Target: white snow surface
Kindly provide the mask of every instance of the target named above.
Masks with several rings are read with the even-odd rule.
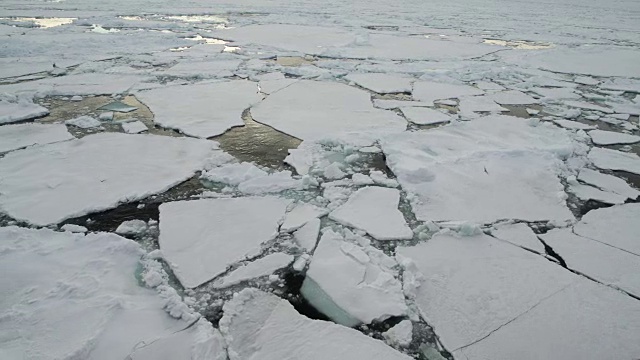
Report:
[[[368,186],[360,189],[353,194],[346,203],[333,211],[329,214],[329,218],[344,225],[351,226],[361,230],[365,231],[374,238],[378,240],[405,240],[413,238],[413,233],[407,224],[402,214],[398,209],[400,194],[399,190],[388,188],[372,186]]]
[[[70,125],[84,129],[97,128],[101,127],[101,122],[97,119],[90,116],[81,116],[76,118],[64,121],[66,125]]]
[[[415,124],[422,125],[429,125],[434,124],[445,123],[451,121],[452,116],[440,111],[429,108],[421,107],[402,107],[401,110],[404,116],[411,122]]]
[[[404,131],[406,127],[406,121],[394,113],[374,108],[367,92],[339,83],[301,80],[271,95],[265,100],[252,108],[251,113],[255,120],[302,140],[317,140],[329,137],[342,136],[357,136],[375,140],[381,134],[396,133]]]
[[[588,132],[594,144],[599,145],[629,144],[632,144],[640,142],[640,136],[622,133],[610,131],[598,130],[593,130]]]
[[[537,236],[529,226],[525,223],[516,223],[512,224],[506,223],[508,224],[499,224],[494,227],[496,229],[491,231],[491,235],[497,238],[536,252],[541,254],[545,254],[545,249],[543,244],[539,240]]]
[[[344,236],[332,230],[326,230],[322,236],[314,254],[301,289],[301,293],[310,304],[336,322],[349,327],[363,323],[367,324],[375,320],[382,320],[394,316],[401,316],[407,313],[401,282],[394,277],[394,273],[389,265],[395,266],[395,262],[380,251],[369,246],[363,247],[345,239]]]
[[[66,219],[116,207],[120,203],[138,200],[153,194],[160,193],[190,178],[197,171],[206,167],[215,153],[223,153],[213,150],[214,142],[192,139],[150,135],[130,135],[118,133],[105,133],[53,144],[36,146],[10,153],[0,159],[0,209],[12,217],[42,226],[59,222]]]
[[[273,274],[277,270],[285,267],[292,263],[295,258],[291,255],[280,253],[274,253],[250,262],[242,266],[241,266],[219,280],[214,281],[214,287],[221,288],[237,284],[244,281]]]
[[[273,197],[245,197],[239,198],[206,199],[191,201],[180,201],[165,203],[160,206],[160,229],[159,244],[165,258],[184,287],[194,288],[225,272],[227,267],[247,257],[259,255],[262,242],[274,239],[278,232],[278,226],[285,213],[289,200]]]
[[[180,86],[169,86],[142,92],[136,94],[139,100],[147,105],[154,114],[154,122],[161,126],[178,130],[187,135],[202,138],[212,137],[218,135],[235,126],[243,126],[244,122],[241,117],[243,111],[261,100],[262,96],[258,92],[257,83],[244,80],[232,80],[234,81],[213,82]]]
[[[640,241],[638,241],[638,231],[640,231],[640,224],[637,220],[640,213],[640,204],[636,203],[627,204],[593,210],[587,213],[574,227],[574,232],[578,235],[604,243],[614,247],[634,254],[640,257]]]
[[[0,153],[38,144],[45,144],[63,141],[74,138],[67,130],[66,126],[59,124],[18,124],[10,125],[0,126]]]
[[[431,104],[436,100],[455,98],[459,98],[463,96],[471,96],[484,94],[483,90],[467,85],[462,85],[429,81],[416,81],[413,86],[413,95],[414,99]]]
[[[395,74],[383,73],[353,73],[344,77],[345,79],[365,88],[380,94],[391,93],[410,93],[412,90],[412,84],[414,79],[408,77]]]
[[[27,96],[13,96],[0,92],[0,124],[4,124],[27,120],[49,114],[49,110],[44,107],[37,104],[33,103],[32,99]]]
[[[640,156],[633,153],[628,153],[610,149],[595,147],[590,150],[588,157],[593,164],[595,166],[601,169],[610,170],[620,170],[640,175]]]
[[[248,360],[252,359],[269,360],[295,360],[299,359],[312,360],[343,359],[356,360],[408,360],[412,358],[393,349],[382,342],[371,338],[355,330],[329,322],[310,319],[298,313],[289,302],[259,290],[248,288],[236,294],[223,307],[224,315],[220,322],[220,330],[228,343],[229,360]]]
[[[135,277],[136,268],[143,252],[136,243],[113,234],[99,233],[86,235],[67,232],[56,232],[46,229],[37,230],[14,227],[0,228],[0,268],[5,276],[0,279],[0,287],[4,294],[0,300],[0,312],[3,320],[0,324],[0,356],[4,359],[32,359],[36,360],[81,358],[94,360],[123,359],[130,355],[135,359],[171,359],[167,355],[149,356],[148,349],[136,349],[140,343],[154,343],[153,348],[170,343],[171,353],[179,358],[222,360],[225,353],[216,330],[207,322],[199,321],[187,331],[181,332],[193,321],[174,319],[165,311],[166,301],[154,291],[141,287]]]

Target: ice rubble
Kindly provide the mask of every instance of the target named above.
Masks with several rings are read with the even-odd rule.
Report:
[[[273,274],[277,270],[285,267],[292,263],[295,257],[282,253],[274,253],[246,264],[236,269],[228,275],[213,283],[214,287],[221,288],[237,284],[244,281]]]
[[[135,121],[125,122],[121,124],[122,128],[123,129],[125,133],[131,134],[135,134],[142,133],[148,131],[148,129],[146,125],[142,122],[138,120]]]
[[[302,227],[311,220],[325,215],[329,212],[327,210],[307,203],[299,203],[289,212],[288,212],[282,225],[280,230],[286,232],[291,232],[298,229]]]
[[[66,125],[70,125],[83,129],[100,128],[101,126],[101,122],[95,118],[94,118],[90,116],[81,116],[76,118],[64,121]]]
[[[452,116],[440,111],[428,108],[420,107],[401,107],[400,109],[405,117],[411,122],[415,124],[422,125],[429,125],[449,122],[452,118]]]
[[[140,92],[136,95],[140,101],[146,104],[155,115],[154,122],[164,127],[178,130],[184,134],[196,137],[205,138],[216,136],[235,126],[243,126],[244,122],[241,116],[244,110],[261,100],[262,96],[258,92],[257,84],[246,80],[235,80],[231,81],[214,82],[180,86],[171,86]]]
[[[0,125],[10,123],[22,121],[47,115],[50,112],[44,107],[34,103],[30,97],[26,96],[15,96],[7,94],[3,94],[2,91],[7,91],[0,86]]]
[[[634,254],[640,257],[640,242],[638,239],[639,224],[637,220],[640,213],[640,204],[636,203],[632,203],[612,207],[593,210],[587,213],[574,227],[574,232],[578,235],[607,244],[611,246]]]
[[[635,199],[640,195],[640,191],[633,188],[624,180],[615,176],[601,173],[591,169],[585,168],[580,170],[577,179],[581,181],[604,190],[618,194],[630,199]]]
[[[378,340],[373,339],[355,330],[324,321],[312,320],[299,314],[287,301],[256,289],[243,289],[223,306],[224,315],[220,322],[220,330],[227,341],[229,360],[247,360],[251,359],[270,360],[294,360],[298,359],[313,360],[340,359],[359,360],[410,360],[410,357],[395,350]]]
[[[412,78],[395,74],[381,73],[351,73],[343,78],[371,91],[381,94],[390,93],[410,93],[412,90],[412,84],[414,80]]]
[[[0,126],[0,153],[38,144],[46,144],[73,139],[73,137],[67,130],[66,126],[59,124],[17,124],[15,125],[8,125]]]
[[[604,284],[619,288],[640,298],[640,279],[637,275],[640,264],[640,257],[597,241],[574,234],[570,229],[553,229],[540,237],[563,259],[568,268],[579,272]]]
[[[259,104],[252,108],[251,112],[254,119],[259,122],[303,140],[315,140],[342,135],[349,135],[370,138],[383,133],[395,133],[404,131],[406,127],[406,121],[394,113],[373,108],[369,94],[364,91],[339,83],[301,80],[271,95]]]
[[[360,246],[346,239],[342,234],[327,229],[322,236],[314,254],[301,289],[301,293],[310,304],[336,322],[346,326],[353,326],[363,323],[367,324],[375,320],[383,320],[390,317],[404,315],[407,311],[401,284],[394,276],[394,272],[391,268],[395,265],[395,261],[380,251],[368,245]]]
[[[527,120],[508,116],[492,115],[469,122],[454,124],[425,132],[406,133],[385,137],[381,143],[389,165],[405,190],[417,196],[411,198],[414,213],[418,219],[439,221],[452,220],[465,220],[473,222],[490,223],[500,219],[543,220],[569,220],[573,218],[564,201],[565,194],[558,178],[562,167],[559,160],[583,150],[566,132],[551,125],[530,126]]]
[[[593,130],[588,132],[594,144],[599,145],[629,144],[640,142],[640,136],[610,131],[597,130]]]
[[[413,95],[414,99],[431,104],[436,100],[454,98],[459,98],[463,96],[472,96],[485,94],[482,90],[471,86],[446,83],[442,83],[430,81],[416,81],[413,86]]]
[[[640,175],[640,156],[633,153],[627,153],[615,150],[595,147],[590,150],[588,157],[593,164],[595,166],[601,169],[612,170],[617,170],[624,171]]]
[[[245,197],[241,198],[206,199],[191,201],[181,201],[165,203],[160,206],[160,229],[159,244],[165,258],[184,287],[194,288],[225,272],[227,267],[248,257],[259,255],[261,243],[275,238],[278,233],[279,222],[283,219],[289,200],[273,197]]]
[[[541,254],[545,253],[544,245],[540,242],[537,236],[529,226],[525,223],[507,223],[503,224],[497,224],[494,230],[491,231],[491,235],[496,238],[506,241]]]
[[[537,255],[484,235],[461,237],[449,233],[435,235],[429,242],[410,247],[397,248],[397,255],[413,259],[424,279],[417,291],[416,303],[427,320],[436,330],[443,345],[457,357],[504,359],[522,358],[526,359],[549,358],[575,358],[598,359],[612,353],[633,355],[640,351],[640,346],[633,339],[640,329],[640,304],[632,298],[567,271]],[[608,329],[603,339],[602,327]],[[575,306],[586,301],[588,306]],[[576,334],[568,339],[567,334]],[[530,341],[533,335],[536,341]]]
[[[344,225],[351,226],[366,232],[374,238],[378,240],[405,240],[413,238],[413,232],[408,226],[402,214],[398,209],[400,194],[400,190],[380,187],[369,186],[360,189],[353,194],[346,203],[333,211],[329,214],[329,218]]]
[[[191,317],[180,320],[171,318],[164,309],[168,302],[152,290],[140,287],[134,275],[142,252],[136,243],[113,234],[101,233],[87,235],[12,227],[0,228],[0,268],[4,275],[0,280],[4,295],[0,300],[0,310],[3,320],[0,324],[0,355],[3,359],[59,359],[63,358],[102,359],[123,359],[130,355],[135,359],[168,359],[165,354],[159,356],[150,351],[154,348],[163,348],[179,358],[224,360],[225,353],[220,334],[207,322]]]
[[[59,143],[36,146],[12,152],[0,159],[0,209],[12,217],[42,226],[94,212],[112,208],[123,202],[133,201],[167,190],[192,176],[210,162],[213,155],[223,152],[213,150],[215,143],[204,140],[148,135],[131,135],[116,133],[104,133]]]

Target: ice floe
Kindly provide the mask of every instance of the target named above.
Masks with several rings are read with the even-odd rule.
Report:
[[[464,96],[482,95],[484,92],[477,88],[471,86],[446,83],[441,83],[430,81],[416,81],[413,86],[413,97],[417,100],[431,104],[436,100],[444,99],[457,98]]]
[[[567,179],[568,187],[568,191],[576,196],[580,199],[586,201],[593,200],[607,204],[620,204],[625,203],[626,197],[615,193],[604,191],[592,186],[582,184],[575,179],[575,177],[571,177]]]
[[[121,235],[138,235],[143,233],[148,230],[148,226],[146,222],[141,220],[130,220],[122,222],[116,229],[115,232]]]
[[[218,280],[214,281],[213,286],[219,288],[226,287],[237,284],[244,281],[273,274],[277,270],[285,267],[292,263],[295,258],[291,255],[280,253],[274,253],[257,260],[255,260],[237,268],[228,275]]]
[[[402,107],[401,110],[404,116],[411,122],[415,124],[422,125],[428,125],[435,124],[444,123],[448,122],[452,120],[452,116],[440,111],[428,108],[422,107]]]
[[[45,144],[63,141],[74,138],[67,130],[66,126],[59,124],[18,124],[10,125],[0,126],[0,153],[38,144]]]
[[[535,104],[539,101],[526,94],[516,90],[510,90],[508,91],[499,92],[488,95],[486,95],[497,103],[501,105],[526,105]]]
[[[37,104],[33,103],[32,99],[27,96],[14,96],[0,92],[0,124],[10,123],[27,120],[43,116],[49,114],[49,110],[44,107]],[[2,91],[1,86],[0,91]]]
[[[414,79],[404,76],[400,76],[395,74],[379,73],[353,73],[344,77],[345,79],[354,83],[362,87],[381,94],[390,93],[410,93],[412,90],[412,84]]]
[[[541,254],[545,253],[544,245],[540,242],[537,236],[527,224],[523,223],[506,223],[504,224],[497,224],[491,232],[491,235],[498,239],[506,241],[516,245],[536,252]]]
[[[216,136],[235,126],[243,126],[242,112],[262,99],[256,83],[243,80],[234,80],[232,81],[217,82],[180,86],[169,86],[138,93],[137,96],[141,102],[145,103],[155,115],[154,122],[161,126],[178,130],[184,134],[196,137],[205,138]]]
[[[615,193],[626,197],[630,199],[635,199],[640,195],[640,191],[632,187],[624,180],[615,176],[602,173],[588,168],[585,168],[580,170],[579,174],[577,178],[580,181],[597,187],[603,190]]]
[[[193,201],[180,201],[167,203],[160,205],[160,231],[159,244],[165,258],[184,287],[194,288],[223,273],[227,267],[248,257],[259,255],[261,243],[275,238],[278,233],[279,222],[283,219],[289,200],[273,197],[246,197],[226,199],[205,199]]]
[[[373,339],[355,330],[329,322],[309,319],[299,314],[290,303],[273,295],[254,289],[244,289],[223,306],[224,315],[220,321],[220,329],[227,342],[227,348],[230,360],[247,360],[251,359],[272,360],[291,360],[298,359],[315,360],[338,359],[363,360],[410,360],[410,357],[393,349],[380,340]]]
[[[593,165],[601,169],[612,170],[617,170],[624,171],[640,175],[640,156],[633,153],[627,153],[615,150],[596,147],[593,147],[590,151],[588,156]]]
[[[607,244],[611,246],[634,254],[640,257],[640,242],[637,237],[640,226],[640,224],[637,220],[640,213],[640,203],[634,203],[593,210],[587,213],[574,227],[574,232],[578,235]]]
[[[628,144],[640,142],[640,136],[622,133],[610,131],[596,130],[587,132],[595,145],[601,145]]]
[[[86,129],[97,128],[101,127],[101,122],[97,119],[93,117],[89,116],[81,116],[76,118],[64,121],[66,125],[69,125],[74,126],[82,129]]]
[[[125,122],[121,124],[122,127],[125,133],[131,134],[135,134],[142,133],[148,131],[148,129],[146,125],[142,122],[138,120],[135,121]]]
[[[214,154],[223,152],[213,150],[215,143],[205,140],[149,135],[131,135],[116,133],[104,133],[52,144],[36,146],[12,152],[0,159],[0,209],[12,217],[38,225],[46,225],[93,212],[112,208],[123,202],[134,201],[166,190],[186,180],[207,166]]]
[[[558,125],[564,128],[574,130],[591,130],[596,129],[596,126],[586,124],[576,121],[561,119],[554,119],[553,122]]]
[[[317,218],[313,218],[304,225],[294,232],[293,236],[298,245],[302,247],[305,251],[309,252],[313,251],[317,243],[319,233],[321,224],[321,220]]]
[[[346,203],[333,211],[329,214],[329,218],[340,223],[365,231],[377,240],[404,240],[413,238],[413,233],[406,223],[402,214],[398,209],[400,194],[399,190],[387,188],[370,186],[358,190],[352,195]]]
[[[394,276],[394,271],[389,267],[396,263],[380,251],[369,246],[363,247],[350,241],[345,240],[344,236],[332,230],[326,230],[322,236],[314,254],[301,289],[302,294],[310,304],[336,322],[346,326],[353,326],[363,323],[367,324],[375,320],[383,320],[390,317],[404,315],[407,311],[401,284]]]
[[[318,218],[327,214],[328,210],[306,203],[301,203],[296,205],[291,211],[287,213],[284,222],[281,227],[281,231],[290,232],[299,229],[312,219]]]

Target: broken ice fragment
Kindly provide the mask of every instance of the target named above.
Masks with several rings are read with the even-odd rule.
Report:
[[[148,131],[148,129],[146,125],[142,122],[138,120],[135,121],[125,122],[121,124],[122,127],[125,132],[125,133],[132,134],[136,134]]]
[[[596,130],[587,132],[595,145],[601,145],[628,144],[640,142],[640,136],[633,135],[622,133],[610,131]]]
[[[145,232],[148,227],[147,223],[141,220],[129,220],[121,223],[115,231],[117,234],[124,235],[139,235]]]
[[[16,125],[8,125],[0,126],[0,153],[38,144],[46,144],[73,139],[74,137],[70,134],[65,126],[61,124],[18,124]]]
[[[607,204],[620,204],[625,203],[626,197],[613,193],[604,191],[592,186],[582,184],[577,181],[575,177],[567,178],[568,186],[569,184],[568,191],[572,193],[582,200],[586,201],[593,200]]]
[[[400,197],[400,192],[395,189],[376,187],[364,187],[353,194],[346,203],[330,213],[329,218],[345,225],[354,227],[365,231],[377,240],[404,240],[413,238],[413,233],[407,225],[402,213],[398,210],[398,206]]]
[[[328,211],[313,205],[305,203],[302,203],[297,205],[294,209],[287,213],[285,220],[281,227],[281,231],[288,232],[296,230],[304,225],[309,221],[316,218],[326,215]]]
[[[640,195],[640,191],[633,188],[624,180],[615,176],[601,173],[597,171],[585,168],[580,171],[577,179],[581,181],[597,187],[601,189],[625,196],[630,199],[635,199]]]
[[[578,235],[598,241],[634,254],[640,257],[640,241],[638,241],[638,233],[640,230],[640,222],[637,221],[640,214],[640,204],[636,203],[633,203],[593,210],[587,213],[574,227],[574,232]]]
[[[436,100],[455,98],[459,98],[462,96],[483,95],[483,91],[471,86],[433,82],[431,81],[418,81],[414,83],[413,90],[413,97],[417,100],[431,104]]]
[[[523,223],[507,224],[499,224],[495,226],[495,230],[492,230],[491,235],[497,238],[536,252],[541,254],[545,253],[544,245],[540,242],[537,236],[527,224]]]
[[[75,233],[85,233],[89,230],[86,227],[74,224],[66,224],[61,227],[61,230],[70,232]]]
[[[304,226],[295,231],[293,235],[295,240],[302,248],[308,252],[313,251],[316,245],[320,229],[321,224],[321,220],[317,218],[313,218],[307,222]]]
[[[84,129],[94,128],[98,128],[101,127],[101,122],[98,120],[90,116],[80,116],[80,117],[68,120],[65,121],[65,124],[75,126]]]
[[[578,130],[591,130],[596,129],[596,126],[586,124],[576,121],[560,119],[554,119],[553,122],[562,127],[567,129]]]
[[[99,108],[96,110],[105,111],[117,112],[126,113],[131,112],[137,110],[137,107],[131,106],[119,101],[114,101]]]
[[[445,123],[451,121],[452,117],[451,116],[440,111],[428,108],[420,107],[402,107],[401,110],[404,116],[411,122],[415,124],[422,125],[429,125],[434,124]]]
[[[50,112],[44,107],[34,103],[32,99],[26,96],[15,96],[7,94],[0,94],[0,124],[3,124],[16,122],[44,116]]]
[[[351,81],[362,87],[380,94],[391,93],[408,93],[412,91],[412,85],[413,80],[412,78],[395,74],[381,73],[354,73],[344,76],[346,80]]]
[[[640,175],[640,157],[633,153],[627,153],[615,150],[596,147],[593,147],[589,153],[588,157],[595,166],[601,169],[612,170],[620,170]]]
[[[389,344],[404,347],[409,346],[412,340],[413,330],[413,326],[410,320],[404,320],[399,323],[387,331],[382,334],[385,339]]]
[[[282,253],[274,253],[248,263],[240,267],[233,271],[228,275],[214,282],[214,287],[219,288],[227,287],[248,280],[264,276],[270,275],[277,270],[288,266],[294,259],[294,257],[290,255]]]

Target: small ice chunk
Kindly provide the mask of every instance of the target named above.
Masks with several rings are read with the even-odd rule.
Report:
[[[344,178],[347,174],[341,170],[342,165],[341,164],[337,162],[333,162],[333,163],[326,167],[323,174],[325,178],[335,180]]]
[[[389,344],[398,346],[405,347],[409,346],[412,340],[413,332],[413,326],[410,320],[404,320],[399,323],[387,331],[382,334],[385,339]]]
[[[136,134],[148,131],[148,130],[147,126],[141,121],[137,120],[136,121],[126,122],[122,123],[121,125],[125,133],[132,134]]]
[[[98,118],[101,121],[112,121],[114,117],[114,112],[110,111],[106,111],[108,112],[104,112],[99,115]]]
[[[593,200],[607,204],[620,204],[625,203],[626,197],[613,193],[604,191],[592,186],[582,184],[575,180],[575,179],[568,179],[568,185],[569,183],[568,191],[572,193],[582,200],[586,201]]]
[[[379,187],[364,187],[353,194],[346,203],[329,214],[329,218],[340,223],[365,231],[377,240],[404,240],[413,238],[413,233],[407,224],[402,214],[398,209],[400,194],[399,190]]]
[[[310,256],[307,254],[302,254],[302,255],[298,257],[292,266],[293,269],[298,272],[302,272],[310,259]]]
[[[104,111],[128,113],[137,110],[137,107],[131,106],[124,103],[120,101],[114,101],[99,108],[96,110]]]
[[[405,117],[411,122],[415,124],[422,125],[427,125],[443,123],[449,122],[452,118],[451,116],[440,111],[429,108],[419,107],[402,107],[401,110]]]
[[[576,130],[591,130],[596,129],[596,126],[586,124],[576,121],[560,119],[554,119],[553,122],[562,127],[567,129]]]
[[[630,199],[635,199],[640,195],[640,191],[633,188],[624,180],[615,176],[601,173],[591,169],[585,168],[580,171],[577,179],[588,184],[595,186],[601,189],[625,196]]]
[[[537,236],[527,224],[523,223],[507,224],[500,224],[495,226],[495,230],[492,230],[491,235],[497,238],[536,252],[541,254],[545,254],[545,249],[543,244],[539,240]]]
[[[640,136],[610,131],[598,130],[594,130],[588,132],[588,133],[592,140],[596,145],[603,145],[626,144],[631,144],[635,143],[640,142]]]
[[[491,113],[507,112],[510,110],[501,106],[497,103],[488,95],[483,96],[469,96],[460,98],[459,107],[461,113],[465,115],[469,115],[475,112],[493,112]]]
[[[294,232],[293,236],[296,242],[304,249],[309,252],[313,251],[316,245],[320,229],[321,224],[321,220],[317,218],[312,218],[314,219],[309,220],[306,224]]]
[[[191,201],[180,201],[165,203],[160,206],[160,228],[159,245],[172,269],[184,287],[192,288],[202,284],[225,271],[228,266],[248,256],[257,255],[263,242],[271,240],[278,234],[278,224],[284,216],[289,200],[268,196],[266,197],[255,197],[206,199]]]
[[[76,95],[72,97],[71,96],[70,101],[78,102],[83,100],[82,96]]]
[[[83,129],[96,128],[101,127],[101,122],[98,120],[90,116],[81,116],[76,118],[68,120],[65,121],[65,124],[75,126]]]
[[[286,232],[291,232],[300,228],[306,224],[309,221],[315,218],[318,218],[327,214],[328,212],[327,210],[318,207],[307,203],[303,203],[297,205],[294,209],[287,213],[284,223],[282,225],[280,230]]]
[[[380,94],[391,93],[409,93],[413,90],[411,85],[414,79],[408,77],[395,74],[383,73],[354,73],[344,76],[346,80],[351,81],[362,87]]]
[[[462,96],[467,96],[482,95],[484,92],[473,86],[433,82],[431,81],[418,81],[414,83],[413,90],[413,97],[418,100],[431,104],[436,100],[455,98],[458,98]]]
[[[640,175],[640,156],[633,153],[627,153],[615,150],[593,147],[589,153],[588,157],[597,168],[609,170],[619,170],[629,172]]]
[[[395,188],[399,186],[399,184],[395,179],[391,179],[386,176],[383,172],[378,170],[375,170],[370,172],[369,176],[375,183],[379,185],[388,187]]]
[[[522,105],[537,104],[539,101],[528,95],[524,93],[517,90],[510,90],[501,92],[486,95],[496,102],[501,105]]]
[[[536,115],[540,113],[540,110],[530,109],[532,108],[526,108],[526,112],[531,116],[532,116]]]
[[[277,270],[288,266],[294,259],[294,257],[290,255],[282,253],[274,253],[248,263],[240,267],[233,271],[228,275],[219,280],[213,282],[214,287],[219,288],[227,287],[248,280],[264,276],[270,275]]]
[[[68,140],[74,138],[68,131],[65,125],[59,124],[21,124],[0,126],[0,153],[38,144],[46,144]]]
[[[392,271],[382,264],[376,264],[367,254],[362,247],[344,240],[343,236],[329,229],[324,233],[314,254],[301,289],[301,293],[310,304],[339,324],[351,327],[363,323],[367,324],[375,320],[383,320],[393,316],[403,316],[407,311],[401,284],[394,276]]]
[[[85,227],[80,225],[72,224],[66,224],[61,227],[61,230],[74,233],[84,233],[88,232],[88,229]]]
[[[139,235],[147,231],[148,227],[147,222],[140,220],[129,220],[121,223],[115,231],[117,234],[124,235]]]
[[[374,183],[370,176],[358,173],[354,173],[351,179],[352,180],[354,185],[359,186],[373,185]]]

